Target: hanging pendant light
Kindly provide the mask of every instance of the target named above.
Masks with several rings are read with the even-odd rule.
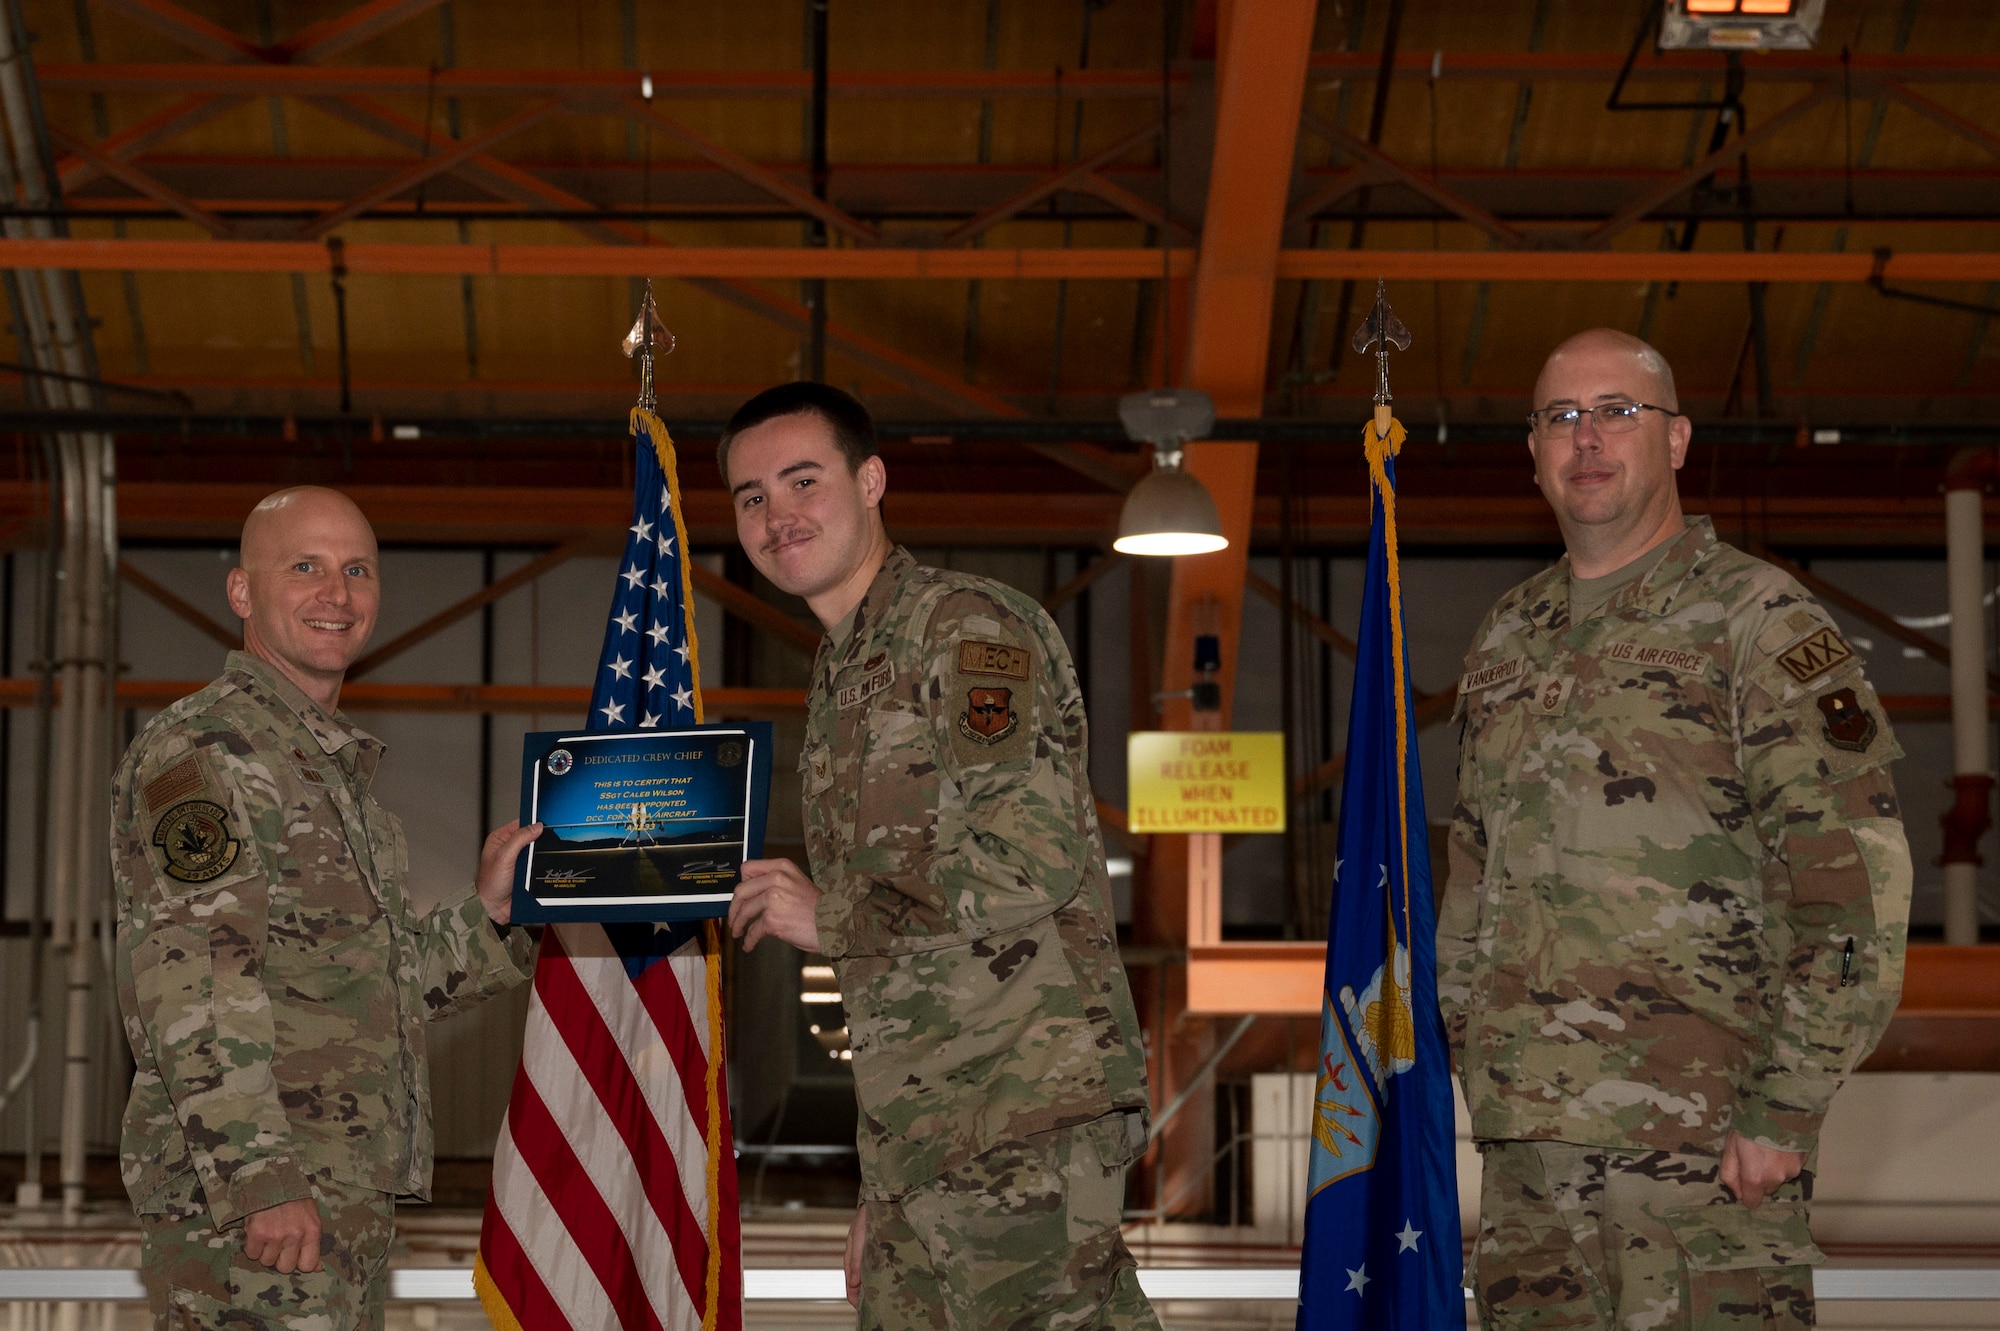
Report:
[[[1214,500],[1200,480],[1182,469],[1185,443],[1208,434],[1214,423],[1213,401],[1201,390],[1163,389],[1128,394],[1119,401],[1120,417],[1129,437],[1153,445],[1155,466],[1127,495],[1113,549],[1125,554],[1165,556],[1212,553],[1228,546]]]

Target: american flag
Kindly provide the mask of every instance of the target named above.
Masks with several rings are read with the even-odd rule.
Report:
[[[673,925],[553,925],[543,932],[521,1059],[498,1144],[474,1279],[489,1317],[500,1331],[733,1331],[742,1326],[741,1257],[735,1162],[724,1073],[718,930],[713,920]],[[681,725],[702,720],[697,648],[672,442],[655,414],[640,408],[632,414],[637,453],[634,515],[616,585],[587,724],[599,732]]]

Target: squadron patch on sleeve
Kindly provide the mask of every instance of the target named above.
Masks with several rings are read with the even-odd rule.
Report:
[[[1849,752],[1862,753],[1870,749],[1880,729],[1874,717],[1859,701],[1852,687],[1830,691],[1816,701],[1824,717],[1824,733],[1827,741],[1835,747]]]
[[[241,843],[230,834],[228,812],[214,801],[189,800],[170,808],[158,821],[151,842],[165,854],[167,875],[181,882],[198,883],[210,881],[228,871],[238,857]]]
[[[175,802],[201,791],[206,786],[206,778],[199,760],[191,754],[180,762],[163,772],[145,785],[141,793],[148,812],[166,809]]]
[[[1829,625],[1818,625],[1778,655],[1778,662],[1800,684],[1808,683],[1852,659],[1854,654],[1836,629]]]
[[[974,639],[963,639],[959,645],[958,673],[1002,676],[1024,682],[1029,679],[1030,654],[1026,648],[1003,643]]]
[[[1011,690],[1006,688],[973,687],[967,690],[967,705],[958,720],[959,731],[965,737],[983,745],[996,745],[1013,735],[1018,727],[1018,717],[1011,705]]]

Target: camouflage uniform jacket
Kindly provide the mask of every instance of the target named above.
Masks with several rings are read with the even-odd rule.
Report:
[[[1087,732],[1081,693],[1065,644],[1049,617],[1028,597],[989,580],[920,566],[899,546],[848,619],[823,640],[813,670],[807,738],[800,763],[821,950],[834,964],[845,1004],[861,1120],[858,1137],[865,1195],[890,1200],[995,1146],[1147,1104],[1138,1022],[1117,951],[1104,856],[1087,769]]]
[[[531,941],[523,929],[503,940],[471,893],[418,919],[407,894],[407,851],[401,827],[368,790],[384,746],[336,714],[330,717],[272,667],[248,653],[234,652],[218,680],[160,713],[131,744],[113,785],[112,850],[118,910],[117,977],[121,1009],[136,1068],[121,1144],[124,1182],[139,1211],[192,1167],[219,1228],[280,1202],[311,1196],[305,1172],[321,1167],[349,1184],[422,1199],[428,1193],[432,1153],[431,1108],[423,1023],[465,1008],[528,977]]]
[[[1887,765],[1902,755],[1856,655],[1818,604],[1784,572],[1718,541],[1706,519],[1694,519],[1648,576],[1624,588],[1589,621],[1570,623],[1567,559],[1504,596],[1475,636],[1458,697],[1465,725],[1438,944],[1439,988],[1476,1139],[1549,1139],[1610,1148],[1716,1153],[1730,1130],[1771,1147],[1810,1151],[1835,1089],[1880,1038],[1901,990],[1912,868]]]

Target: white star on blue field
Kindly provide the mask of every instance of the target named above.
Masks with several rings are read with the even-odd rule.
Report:
[[[635,515],[622,556],[587,724],[599,731],[645,729],[693,723],[695,702],[694,651],[686,636],[689,608],[685,603],[670,496],[664,475],[642,437]]]

